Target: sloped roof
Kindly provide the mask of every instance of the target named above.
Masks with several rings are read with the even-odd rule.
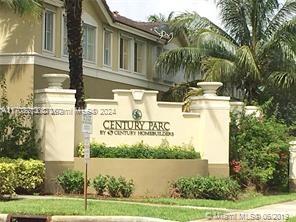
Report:
[[[157,28],[161,26],[161,23],[157,22],[149,22],[135,21],[119,14],[118,12],[112,12],[109,7],[106,1],[107,0],[102,0],[106,9],[113,20],[115,22],[117,22],[145,32],[153,35],[159,37],[159,36],[154,30],[154,28]],[[167,39],[166,37],[165,39]]]

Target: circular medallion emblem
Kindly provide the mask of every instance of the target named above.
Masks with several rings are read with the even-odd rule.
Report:
[[[142,114],[141,110],[137,109],[135,109],[134,111],[133,109],[132,115],[133,119],[137,121],[141,119],[142,118]]]

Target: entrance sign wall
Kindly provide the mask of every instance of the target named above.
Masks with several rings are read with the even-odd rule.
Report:
[[[196,162],[192,160],[169,160],[165,161],[153,160],[136,160],[132,162],[138,167],[143,167],[134,171],[139,173],[146,172],[142,176],[149,174],[149,164],[157,163],[162,170],[167,168],[165,177],[160,174],[152,178],[167,178],[158,189],[154,186],[152,195],[159,195],[162,191],[167,189],[167,185],[171,182],[167,180],[184,176],[208,175],[223,176],[229,176],[228,158],[229,154],[229,136],[230,108],[229,97],[216,96],[216,90],[222,83],[199,83],[204,90],[204,95],[191,98],[191,112],[182,113],[182,103],[174,103],[157,101],[157,91],[149,91],[137,89],[125,90],[113,90],[114,100],[98,100],[90,99],[86,100],[87,108],[92,114],[93,118],[90,140],[109,145],[134,144],[142,141],[150,145],[159,145],[165,139],[172,145],[192,144],[200,154],[203,162]],[[55,88],[35,90],[35,98],[34,105],[38,107],[45,107],[52,110],[58,109],[64,115],[58,115],[49,111],[48,115],[36,116],[36,123],[41,141],[42,151],[41,157],[45,161],[46,171],[45,192],[59,192],[55,177],[67,169],[77,169],[83,171],[76,162],[81,160],[74,159],[74,147],[83,142],[82,123],[82,114],[75,111],[75,90]],[[130,161],[118,161],[111,159],[104,159],[104,167],[118,162],[119,166],[113,166],[112,170],[108,168],[102,171],[94,169],[94,173],[108,174],[116,176],[126,171],[126,176],[133,175],[127,167],[122,170],[121,164]],[[140,185],[143,181],[139,175],[134,182]],[[144,193],[136,193],[140,195],[147,195]],[[144,189],[149,190],[152,186]],[[204,167],[198,169],[199,165]],[[154,169],[154,173],[159,172]]]
[[[113,100],[97,100],[90,99],[86,100],[87,108],[97,115],[93,115],[93,132],[90,140],[102,143],[103,142],[109,145],[113,146],[125,144],[134,144],[142,141],[147,144],[154,145],[159,145],[165,139],[172,145],[190,144],[198,148],[200,117],[199,113],[186,113],[182,112],[182,103],[157,102],[157,91],[131,90],[113,90],[114,96]],[[76,129],[75,142],[76,145],[82,142],[82,136],[80,131]]]

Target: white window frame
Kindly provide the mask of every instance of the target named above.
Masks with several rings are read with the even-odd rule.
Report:
[[[133,41],[132,37],[129,36],[124,34],[119,34],[118,43],[118,66],[120,71],[127,72],[132,72],[133,56]],[[121,38],[126,39],[128,40],[129,48],[129,54],[128,56],[129,60],[128,65],[128,69],[121,68],[120,65],[120,40]]]
[[[133,44],[133,54],[132,52],[133,60],[132,58],[133,62],[133,72],[137,74],[144,75],[146,75],[146,62],[147,60],[146,61],[147,54],[146,56],[147,51],[145,50],[147,50],[147,46],[145,41],[140,40],[136,39],[134,39]],[[142,65],[142,70],[143,68],[142,72],[135,71],[134,68],[135,65],[134,50],[135,43],[139,43],[142,44],[143,48],[143,52]]]
[[[56,12],[47,8],[45,8],[44,12],[43,10],[43,15],[42,32],[42,49],[43,53],[51,55],[54,55],[55,53],[55,49],[56,45],[55,40],[56,42],[55,36],[56,32],[55,34],[56,24],[55,25],[56,21]],[[51,51],[47,49],[45,49],[45,33],[46,35],[45,30],[45,15],[46,11],[51,12],[53,15],[53,38],[52,49],[53,47],[52,51]]]
[[[103,66],[110,68],[111,68],[113,63],[112,59],[113,49],[113,31],[107,28],[104,28],[103,31],[103,38],[102,36],[103,42]],[[108,64],[105,64],[105,34],[106,32],[110,33],[110,62],[109,66]]]
[[[89,60],[85,57],[83,57],[83,60],[87,62],[87,63],[91,63],[96,64],[97,62],[97,27],[93,25],[86,22],[84,22],[83,25],[85,25],[90,26],[94,28],[94,35],[95,33],[94,40],[95,38],[94,45],[94,60]],[[83,47],[83,34],[82,36],[82,49]],[[82,26],[83,31],[84,31],[84,27]]]

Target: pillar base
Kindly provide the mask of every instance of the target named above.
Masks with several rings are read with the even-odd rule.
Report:
[[[289,179],[289,191],[295,192],[296,190],[296,179]]]
[[[45,161],[45,174],[44,193],[47,194],[58,194],[63,192],[62,188],[60,186],[57,181],[57,176],[61,174],[65,171],[69,169],[73,169],[74,167],[74,161]]]
[[[229,177],[229,164],[209,164],[208,166],[209,174],[210,176],[223,177]]]

